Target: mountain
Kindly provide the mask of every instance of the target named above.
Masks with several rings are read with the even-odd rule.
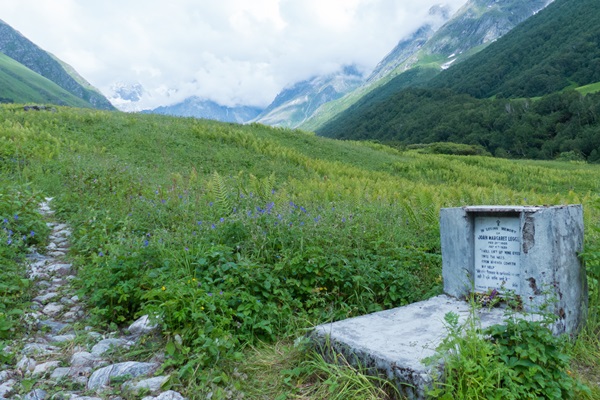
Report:
[[[26,67],[32,71],[53,82],[61,88],[72,95],[82,100],[87,107],[109,110],[114,110],[114,108],[108,100],[96,89],[78,74],[77,74],[73,68],[37,46],[17,31],[0,19],[0,52]],[[68,104],[72,101],[65,99],[64,101],[57,100],[56,104]],[[21,98],[25,99],[24,94]],[[32,99],[28,101],[36,101]]]
[[[435,18],[415,32],[411,37],[401,40],[396,47],[379,65],[363,86],[336,101],[325,104],[309,119],[299,127],[309,130],[317,130],[361,99],[362,97],[386,84],[396,77],[415,67],[428,68],[440,72],[468,58],[486,47],[507,33],[517,25],[546,7],[552,0],[470,0],[448,20],[444,11],[435,8],[430,12]],[[429,76],[435,75],[430,71]],[[440,21],[447,21],[441,25]]]
[[[212,101],[200,98],[194,96],[174,105],[158,107],[157,109],[143,111],[149,113],[166,115],[207,119],[215,120],[225,122],[244,123],[254,119],[261,113],[262,109],[248,106],[228,107],[220,105]]]
[[[304,122],[320,106],[325,103],[339,98],[350,91],[358,87],[364,80],[362,73],[354,66],[346,66],[337,72],[322,76],[318,76],[295,84],[279,93],[275,99],[254,121],[273,126],[282,126],[294,128]]]
[[[416,87],[391,90],[403,74],[356,104],[316,132],[320,135],[342,139],[365,139],[405,145],[418,143],[451,142],[480,145],[493,154],[504,157],[586,160],[600,162],[600,75],[600,26],[596,22],[600,12],[600,3],[596,0],[557,0],[471,58],[440,73],[430,80]]]
[[[68,92],[51,81],[32,71],[28,68],[0,52],[0,103],[46,103],[76,107],[89,108],[90,104]]]

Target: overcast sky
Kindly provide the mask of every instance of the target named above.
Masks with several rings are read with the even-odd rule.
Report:
[[[73,66],[82,76],[109,97],[114,83],[140,83],[147,92],[141,106],[145,109],[174,103],[193,95],[208,98],[224,105],[268,105],[284,87],[319,74],[335,71],[344,65],[355,64],[365,71],[372,69],[396,44],[402,37],[412,32],[426,20],[429,8],[436,4],[449,4],[455,11],[467,0],[130,0],[0,0],[0,18],[38,45]]]

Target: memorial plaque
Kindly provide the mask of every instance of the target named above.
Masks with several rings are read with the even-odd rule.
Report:
[[[521,242],[520,221],[519,217],[495,216],[476,216],[474,220],[474,234],[475,292],[484,293],[494,289],[500,292],[509,290],[520,295],[521,281],[520,259],[521,253]]]

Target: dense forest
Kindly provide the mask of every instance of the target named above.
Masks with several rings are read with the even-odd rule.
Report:
[[[583,94],[572,89],[600,81],[600,26],[593,21],[600,16],[600,2],[589,0],[558,0],[551,5],[475,56],[439,74],[428,81],[407,79],[401,75],[367,97],[317,131],[319,135],[341,139],[376,140],[385,143],[413,144],[417,143],[450,142],[480,145],[496,156],[506,157],[551,159],[559,157],[600,162],[600,122],[598,118],[600,107],[600,94]],[[409,71],[414,76],[419,72]]]

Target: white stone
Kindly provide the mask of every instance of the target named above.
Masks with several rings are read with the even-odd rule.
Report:
[[[75,340],[76,336],[75,334],[64,334],[66,335],[49,336],[49,342],[58,343],[62,343],[66,342],[73,341]]]
[[[169,380],[169,376],[159,376],[151,378],[142,380],[138,382],[125,382],[122,387],[122,390],[125,391],[136,393],[136,394],[143,390],[150,392],[152,395],[160,391],[162,386]]]
[[[34,370],[36,366],[36,362],[35,360],[24,355],[19,361],[16,365],[16,368],[24,373],[26,372],[30,372]]]
[[[104,367],[95,371],[90,378],[87,385],[88,389],[93,390],[99,390],[108,385],[111,378],[121,377],[128,375],[132,377],[147,376],[154,372],[159,366],[159,364],[153,363],[129,362],[125,362]]]
[[[55,354],[59,350],[58,347],[53,346],[45,344],[35,343],[32,343],[25,345],[22,351],[23,354],[29,355],[33,354],[34,355],[48,355]]]
[[[10,376],[9,372],[7,371],[1,371],[0,374],[0,383],[3,383],[9,380]]]
[[[8,396],[12,395],[14,392],[13,387],[16,383],[16,381],[11,379],[11,380],[7,381],[0,385],[0,398],[9,398]]]
[[[59,314],[63,311],[64,307],[65,306],[58,303],[53,302],[46,305],[42,311],[45,315],[47,315],[51,317],[53,317]]]
[[[150,321],[149,315],[144,315],[137,320],[129,326],[128,331],[134,336],[139,336],[150,333],[158,328],[157,324]]]
[[[51,361],[40,364],[39,364],[35,367],[33,371],[33,375],[36,376],[43,375],[56,368],[60,365],[60,361]]]
[[[48,266],[47,266],[46,270],[50,273],[52,274],[53,273],[60,276],[65,276],[71,274],[72,270],[72,264],[67,264],[55,263],[57,264],[52,264]],[[64,252],[63,254],[60,255],[64,255]]]
[[[36,296],[32,301],[40,303],[46,303],[51,299],[58,296],[58,293],[54,292],[50,292],[43,295]]]
[[[147,396],[141,399],[144,400],[187,400],[181,394],[172,390],[171,390],[164,392],[157,396]]]
[[[91,353],[96,356],[100,356],[112,348],[125,347],[129,347],[135,343],[124,339],[104,339],[99,342],[92,348]]]
[[[105,361],[96,355],[83,351],[85,352],[78,352],[73,354],[70,361],[72,367],[89,367],[94,368],[98,366],[103,363],[107,363]]]
[[[23,397],[23,400],[43,400],[47,398],[47,393],[45,390],[41,389],[35,389]]]

